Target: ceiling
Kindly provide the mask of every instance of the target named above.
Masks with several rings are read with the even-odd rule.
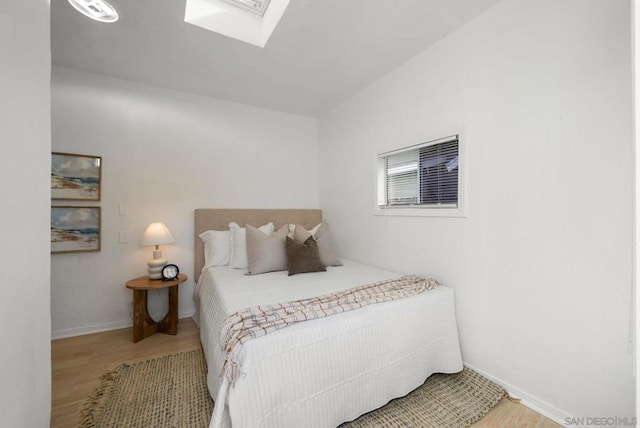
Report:
[[[98,23],[80,14],[65,0],[51,0],[51,37],[53,65],[73,68],[153,85],[306,116],[317,117],[391,71],[500,1],[488,0],[292,0],[266,46],[261,48],[211,32],[184,22],[185,0],[108,0],[120,13],[120,20],[112,24]]]

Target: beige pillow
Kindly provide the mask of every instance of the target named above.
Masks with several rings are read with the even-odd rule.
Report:
[[[229,224],[230,236],[230,242],[231,250],[229,266],[236,269],[246,269],[248,266],[246,229],[245,227],[240,227],[237,223],[233,222]],[[258,228],[258,229],[269,236],[274,231],[274,227],[273,223],[269,223]]]
[[[302,225],[295,225],[294,235],[294,239],[300,243],[305,242],[309,237],[313,237],[317,241],[320,258],[324,266],[342,266],[342,265],[335,249],[328,225],[325,221],[315,227],[310,231],[306,230]]]
[[[254,275],[269,272],[287,270],[287,258],[285,248],[285,239],[289,231],[287,224],[274,233],[267,235],[253,226],[247,225],[246,230],[248,267],[249,274]]]
[[[320,260],[320,258],[317,243],[313,237],[310,236],[303,244],[289,237],[286,237],[286,251],[289,276],[301,273],[326,271],[325,267]]]

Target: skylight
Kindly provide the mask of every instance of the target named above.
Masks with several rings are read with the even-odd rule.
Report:
[[[247,10],[257,14],[263,16],[269,5],[270,0],[222,0],[227,3]]]
[[[265,46],[288,5],[290,0],[186,0],[185,22],[198,26],[217,33],[261,47]]]

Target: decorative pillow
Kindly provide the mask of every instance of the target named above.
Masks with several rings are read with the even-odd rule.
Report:
[[[240,269],[246,269],[248,266],[246,237],[246,230],[244,227],[240,227],[237,223],[233,222],[229,224],[231,240],[230,238],[231,251],[229,267],[233,268]],[[269,223],[260,227],[257,229],[268,235],[274,232],[274,227],[273,223]]]
[[[329,227],[327,223],[323,222],[313,237],[317,240],[321,262],[326,266],[342,266],[342,264],[335,249]]]
[[[301,273],[327,271],[321,261],[316,240],[310,236],[303,244],[289,237],[286,237],[286,251],[288,270],[288,274],[289,276]]]
[[[285,239],[289,231],[288,225],[283,226],[275,233],[268,235],[250,225],[246,225],[246,230],[247,248],[248,266],[249,274],[254,275],[269,272],[287,270],[287,258],[285,248]]]
[[[342,265],[335,249],[328,225],[325,221],[315,227],[311,231],[307,231],[302,225],[296,225],[294,232],[294,239],[299,242],[305,242],[308,237],[313,237],[317,242],[321,261],[326,266],[342,266]]]
[[[230,241],[230,231],[220,231],[208,230],[198,235],[204,244],[204,256],[205,258],[204,267],[229,265],[230,260],[230,254],[231,250]]]
[[[296,224],[294,227],[293,238],[297,240],[298,242],[303,243],[311,236],[315,237],[317,231],[323,223],[320,223],[310,230],[308,230],[303,226]]]

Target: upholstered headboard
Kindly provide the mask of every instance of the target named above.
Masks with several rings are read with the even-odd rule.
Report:
[[[228,226],[230,222],[235,222],[242,227],[248,224],[257,227],[273,221],[276,230],[285,224],[289,223],[300,224],[306,228],[311,229],[322,221],[322,211],[318,209],[195,209],[194,234],[194,279],[198,277],[204,265],[204,249],[203,244],[198,235],[203,232],[209,230],[228,230]]]

